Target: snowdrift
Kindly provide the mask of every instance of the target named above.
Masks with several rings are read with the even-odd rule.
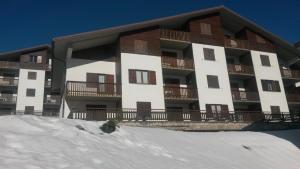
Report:
[[[267,133],[257,132],[208,132],[204,133],[171,131],[162,129],[138,128],[128,127],[123,126],[112,134],[104,134],[98,129],[102,122],[93,122],[32,116],[2,116],[0,119],[0,169],[58,169],[62,168],[79,169],[189,169],[263,169],[300,169],[300,151],[299,147],[300,137],[300,130],[276,131]]]

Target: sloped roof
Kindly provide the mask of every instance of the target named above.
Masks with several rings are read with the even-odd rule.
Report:
[[[111,43],[117,39],[120,33],[158,25],[176,25],[184,23],[191,18],[214,13],[219,12],[223,19],[228,20],[228,24],[235,27],[237,23],[245,27],[247,27],[256,32],[263,35],[267,38],[274,42],[276,46],[280,48],[283,52],[284,57],[288,60],[295,59],[300,56],[300,51],[298,50],[291,44],[254,23],[231,10],[223,6],[219,6],[217,7],[209,8],[181,14],[173,16],[160,18],[142,22],[120,26],[103,29],[82,33],[59,37],[54,38],[53,41],[54,54],[59,57],[65,57],[67,47],[71,47],[75,50],[91,47],[108,43]]]
[[[19,49],[12,51],[0,53],[0,58],[5,57],[17,57],[23,54],[29,53],[41,50],[46,50],[50,49],[50,46],[47,44],[42,44],[44,45],[40,45],[28,48]]]

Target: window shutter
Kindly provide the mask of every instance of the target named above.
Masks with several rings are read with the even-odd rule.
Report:
[[[106,91],[107,93],[112,94],[114,93],[114,76],[112,75],[106,75],[105,79]]]
[[[147,41],[141,40],[135,40],[134,43],[134,48],[136,53],[138,53],[147,54],[148,52],[148,45]]]
[[[42,63],[42,56],[37,56],[37,63]]]
[[[280,92],[281,91],[279,83],[279,81],[273,81],[273,87],[274,91],[276,91]]]
[[[201,33],[201,34],[212,35],[211,29],[211,25],[206,23],[200,23]]]
[[[114,75],[106,75],[105,83],[112,83],[110,84],[114,83]]]
[[[260,55],[261,60],[261,64],[264,66],[271,66],[270,63],[269,56],[265,55]]]
[[[228,105],[221,105],[221,109],[222,113],[227,114],[229,113]]]
[[[149,71],[149,83],[152,84],[156,84],[156,75],[155,71]]]
[[[27,63],[31,60],[30,59],[29,55],[22,55],[20,58],[21,63]]]
[[[90,87],[94,88],[97,87],[98,78],[97,74],[93,73],[87,73],[86,76],[86,80],[87,84],[86,82],[86,87]]]
[[[129,83],[136,83],[136,71],[134,70],[129,70]]]

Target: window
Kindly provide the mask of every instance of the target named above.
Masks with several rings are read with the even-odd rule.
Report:
[[[211,88],[219,88],[218,76],[211,75],[207,75],[207,79],[208,87]]]
[[[206,23],[200,23],[201,33],[202,34],[208,35],[212,35],[211,30],[211,25]]]
[[[134,43],[134,50],[136,53],[140,53],[147,54],[148,52],[148,45],[147,41],[141,40],[135,40]]]
[[[42,56],[30,55],[29,58],[29,62],[32,63],[42,63]]]
[[[146,84],[156,84],[156,76],[155,71],[138,70],[134,70],[130,69],[129,72],[129,83]]]
[[[27,89],[26,92],[26,96],[30,97],[34,97],[35,95],[35,89]]]
[[[34,80],[36,80],[37,74],[36,72],[28,72],[28,76],[27,79]]]
[[[209,48],[203,48],[204,54],[204,59],[206,60],[210,60],[214,61],[215,59],[215,57],[214,50]]]
[[[269,56],[265,55],[260,55],[261,60],[261,64],[264,66],[271,66],[269,58]]]
[[[279,81],[269,80],[261,80],[262,86],[263,91],[269,91],[278,92],[282,91],[280,89]]]
[[[37,56],[33,55],[30,55],[29,58],[29,62],[32,63],[36,63],[37,61]]]
[[[259,43],[266,43],[265,39],[262,37],[258,35],[256,35],[256,41]]]
[[[34,106],[25,106],[25,110],[24,114],[33,114],[34,112]]]
[[[274,114],[280,114],[281,113],[280,108],[279,106],[270,106],[271,110],[271,113]]]

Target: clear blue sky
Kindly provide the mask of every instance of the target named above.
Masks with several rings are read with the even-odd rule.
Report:
[[[300,40],[300,0],[250,0],[246,1],[242,0],[77,0],[70,1],[66,0],[50,0],[46,1],[38,0],[10,0],[0,2],[0,52],[29,47],[47,43],[51,43],[52,38],[60,36],[83,32],[114,26],[137,22],[191,11],[215,6],[224,5],[260,25],[289,42],[293,43]]]

